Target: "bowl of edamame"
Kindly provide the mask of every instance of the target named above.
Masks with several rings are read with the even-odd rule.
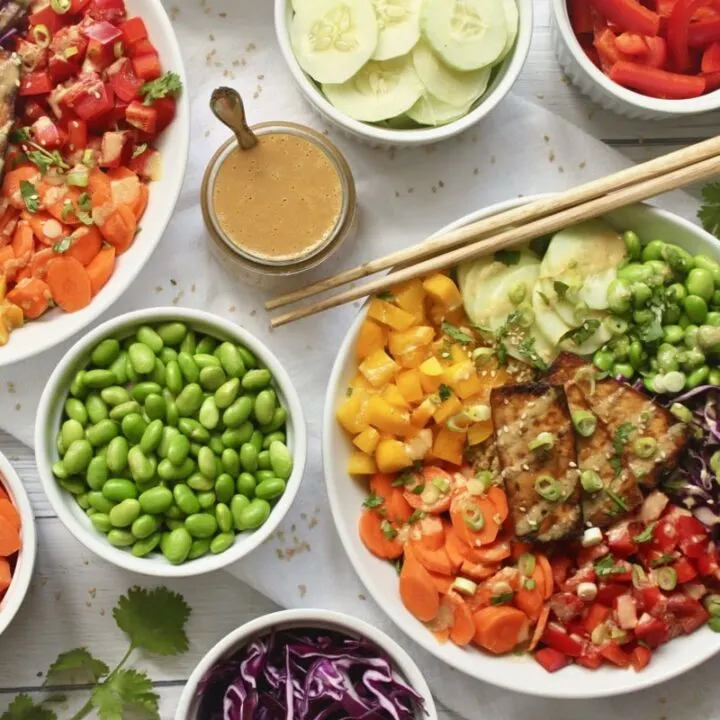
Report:
[[[135,572],[164,577],[196,575],[222,568],[246,556],[273,532],[287,512],[299,488],[306,459],[306,429],[300,402],[291,380],[272,351],[239,326],[208,313],[191,309],[161,308],[128,313],[104,323],[75,344],[60,361],[44,389],[38,409],[35,440],[37,466],[49,501],[66,527],[84,546],[109,562]]]

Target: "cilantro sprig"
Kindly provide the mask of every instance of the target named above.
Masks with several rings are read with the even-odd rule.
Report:
[[[702,224],[704,229],[717,237],[720,237],[720,182],[713,182],[705,185],[702,190],[702,194],[703,204],[698,213],[698,217]]]
[[[186,652],[189,646],[185,629],[191,610],[182,596],[163,587],[146,589],[135,586],[129,589],[126,595],[121,596],[112,613],[116,623],[129,639],[129,648],[120,661],[112,670],[105,662],[94,657],[88,649],[83,647],[60,654],[47,672],[44,684],[46,688],[74,684],[90,685],[90,698],[69,720],[80,720],[92,714],[102,720],[118,720],[125,717],[138,716],[159,719],[159,696],[154,692],[152,682],[146,673],[126,666],[132,653],[138,650],[166,656],[176,655]],[[59,720],[56,712],[49,706],[58,696],[49,695],[38,703],[24,693],[17,696],[2,715],[0,720]]]
[[[179,75],[173,72],[169,72],[159,78],[144,84],[140,89],[140,94],[144,96],[144,105],[152,105],[155,100],[164,98],[170,96],[176,96],[182,91],[182,82]]]

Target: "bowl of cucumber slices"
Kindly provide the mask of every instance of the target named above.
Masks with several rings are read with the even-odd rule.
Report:
[[[533,17],[532,0],[275,0],[275,24],[281,50],[296,83],[315,109],[350,135],[375,145],[416,146],[435,143],[459,134],[483,119],[505,97],[522,70],[531,44]]]

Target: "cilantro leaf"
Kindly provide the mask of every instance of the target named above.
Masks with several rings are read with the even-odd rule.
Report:
[[[450,338],[462,344],[468,344],[472,342],[473,338],[469,335],[450,323],[445,321],[441,322],[441,331]]]
[[[594,335],[601,325],[600,320],[593,318],[585,321],[580,327],[570,330],[561,337],[559,344],[570,342],[576,346],[580,346],[581,345]]]
[[[427,514],[423,511],[419,510],[414,510],[407,522],[411,525],[425,518]]]
[[[188,650],[188,640],[185,629],[191,610],[182,596],[164,587],[160,587],[149,590],[137,586],[130,588],[126,596],[121,596],[112,614],[119,628],[127,634],[133,646],[160,655],[175,655]]]
[[[87,684],[94,683],[109,673],[109,667],[103,662],[94,658],[86,648],[79,648],[60,654],[48,670],[44,684],[45,686],[54,685]]]
[[[491,596],[490,601],[491,605],[495,606],[502,605],[506,604],[512,601],[514,596],[512,592],[508,592],[495,596]]]
[[[23,693],[15,697],[4,713],[0,716],[0,720],[57,720],[57,716],[55,712],[33,702],[32,698],[28,695]]]
[[[618,427],[613,438],[613,444],[614,454],[610,461],[610,463],[613,468],[615,476],[619,475],[622,470],[621,458],[625,445],[628,443],[630,436],[634,430],[634,425],[629,422],[625,422]]]
[[[656,524],[657,523],[653,523],[648,526],[640,533],[633,537],[633,541],[637,543],[641,544],[649,542],[653,539],[653,531]]]
[[[636,326],[635,327],[638,335],[638,339],[643,343],[652,343],[663,338],[664,334],[661,320],[662,312],[659,308],[653,310],[653,318],[649,322]]]
[[[388,520],[383,520],[380,526],[383,533],[386,539],[391,540],[395,539],[398,535],[398,531],[394,528]]]
[[[553,288],[556,294],[561,298],[565,298],[570,286],[568,284],[561,281],[553,281]]]
[[[27,159],[38,167],[43,175],[47,174],[48,170],[52,167],[56,167],[61,170],[65,170],[69,169],[69,165],[64,160],[60,152],[56,150],[52,151],[48,151],[41,146],[31,142],[27,144],[35,148],[35,150],[25,152]]]
[[[27,208],[30,213],[37,213],[40,208],[40,199],[36,187],[32,182],[25,180],[20,180],[20,192],[23,200]]]
[[[91,696],[91,702],[101,720],[122,720],[133,714],[138,714],[152,718],[160,718],[159,709],[159,696],[152,690],[152,683],[146,674],[131,669],[118,671],[105,682],[94,689]]]
[[[548,366],[546,362],[541,358],[536,349],[535,344],[535,339],[528,334],[517,347],[518,354],[530,365],[542,371],[547,370]]]
[[[605,487],[605,492],[621,510],[628,512],[628,507],[624,499],[611,490],[609,487]]]
[[[702,196],[704,203],[699,210],[698,215],[704,229],[717,237],[720,237],[720,182],[707,183],[702,190]]]
[[[444,384],[441,384],[438,390],[438,393],[441,401],[444,402],[450,399],[452,395],[452,391],[450,387]]]
[[[370,509],[376,508],[380,506],[384,503],[384,499],[376,494],[373,489],[370,494],[366,497],[363,503],[363,507]]]
[[[542,259],[546,253],[552,238],[551,234],[533,239],[529,244],[530,250],[540,258]]]
[[[650,562],[650,567],[655,568],[667,565],[675,562],[675,558],[671,555],[667,554],[662,554],[660,557],[655,559]]]
[[[144,105],[152,105],[155,100],[171,96],[175,96],[179,94],[182,89],[182,82],[178,74],[173,72],[169,72],[159,78],[144,84],[140,89],[140,94],[145,96]]]
[[[516,265],[520,262],[521,255],[520,251],[502,250],[494,252],[494,260],[502,263],[509,267]]]
[[[550,301],[547,295],[541,291],[539,290],[535,290],[538,295],[542,300],[545,306],[548,307],[551,305]]]
[[[9,141],[14,144],[21,144],[30,140],[31,136],[29,127],[21,127],[16,129],[11,132],[9,137]]]

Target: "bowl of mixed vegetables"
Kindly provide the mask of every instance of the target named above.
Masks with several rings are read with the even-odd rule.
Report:
[[[104,323],[80,340],[57,365],[42,394],[36,421],[36,460],[45,492],[62,522],[80,542],[104,559],[126,569],[154,576],[189,576],[216,570],[244,557],[269,537],[287,512],[299,488],[305,464],[306,438],[302,409],[291,380],[271,351],[244,329],[202,311],[167,308],[133,312]]]
[[[185,75],[179,48],[169,19],[159,0],[55,0],[30,9],[27,18],[3,36],[0,64],[3,82],[17,90],[3,96],[3,119],[10,129],[0,140],[5,160],[0,202],[0,366],[13,363],[43,351],[72,336],[105,311],[129,285],[153,253],[170,218],[182,184],[187,157],[189,130],[188,98],[182,91]]]
[[[396,720],[436,720],[437,714],[430,690],[419,669],[408,653],[382,632],[362,621],[347,615],[321,610],[288,610],[260,617],[239,628],[217,643],[194,670],[181,696],[175,718],[179,720],[250,717],[279,717],[281,712],[287,716],[341,720],[350,717],[381,717]]]
[[[369,301],[345,338],[331,377],[324,419],[324,469],[333,517],[351,562],[376,601],[407,634],[442,661],[474,677],[514,690],[554,697],[586,697],[619,694],[656,684],[687,670],[720,651],[720,575],[717,550],[720,452],[717,412],[720,353],[715,323],[720,319],[720,248],[716,239],[686,220],[646,205],[638,205],[456,268],[407,283]],[[456,227],[517,204],[513,201],[460,220]]]

